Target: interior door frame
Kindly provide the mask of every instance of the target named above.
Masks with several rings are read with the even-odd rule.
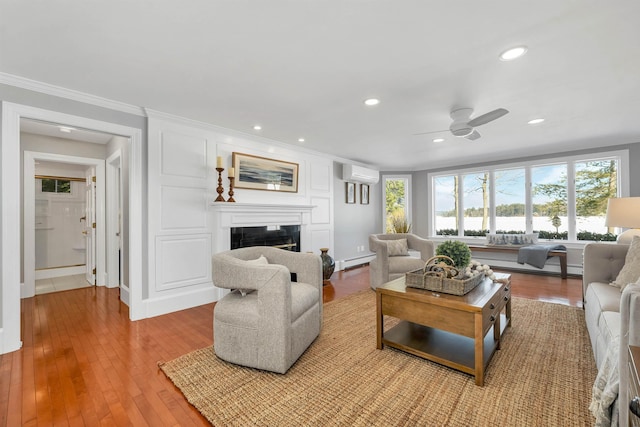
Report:
[[[101,215],[104,211],[97,212],[101,209],[106,210],[106,203],[99,199],[100,195],[97,189],[99,180],[98,169],[95,165],[89,165],[89,168],[85,170],[85,232],[87,233],[85,239],[85,277],[88,282],[95,286],[103,286],[106,282],[106,262],[103,262],[104,270],[98,268],[99,260],[100,256],[104,254],[105,247],[99,244],[98,236],[106,237],[106,226],[102,223],[98,229],[99,217],[104,221],[106,215]],[[98,283],[97,277],[103,277],[105,281]],[[93,179],[94,175],[96,178],[94,185]],[[93,223],[97,226],[93,229]],[[105,230],[104,235],[100,232]],[[102,252],[98,254],[98,249]]]
[[[119,269],[122,264],[122,254],[119,250],[123,236],[121,210],[123,205],[122,196],[123,196],[122,181],[122,150],[117,148],[106,160],[106,198],[107,202],[106,231],[106,267],[107,277],[106,286],[110,288],[115,287],[121,287],[123,278],[119,279]],[[120,234],[117,239],[113,237],[119,232]],[[121,292],[121,299],[128,303],[123,297],[124,296]]]
[[[24,151],[23,195],[23,240],[23,283],[21,287],[21,298],[33,297],[35,293],[35,170],[35,162],[39,160],[44,161],[83,165],[96,168],[96,254],[96,278],[105,277],[105,192],[105,160],[41,152]],[[97,285],[104,285],[99,278]]]
[[[20,118],[40,120],[114,134],[128,138],[130,146],[129,168],[129,274],[131,295],[129,307],[129,316],[132,321],[146,317],[143,299],[142,267],[144,263],[142,254],[143,240],[143,230],[142,211],[143,207],[142,176],[142,129],[117,124],[59,112],[3,101],[2,106],[2,143],[0,149],[0,176],[3,189],[0,198],[0,230],[1,234],[0,247],[1,303],[0,354],[6,353],[20,349],[22,345],[20,338],[20,323],[21,265],[20,235],[21,223],[21,189],[19,185],[10,185],[20,182]]]

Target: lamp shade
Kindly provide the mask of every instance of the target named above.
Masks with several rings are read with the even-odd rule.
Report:
[[[612,198],[608,200],[608,204],[605,225],[609,227],[620,227],[629,229],[618,235],[617,242],[624,244],[630,244],[634,236],[640,236],[640,197],[627,197],[625,198]]]
[[[608,200],[608,204],[605,225],[609,227],[640,228],[640,197],[626,197],[622,198],[612,198]]]

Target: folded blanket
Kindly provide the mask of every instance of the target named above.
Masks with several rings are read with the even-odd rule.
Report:
[[[618,394],[619,390],[619,359],[618,355],[619,347],[619,337],[614,337],[608,349],[604,360],[600,368],[592,389],[592,400],[589,409],[595,418],[595,427],[617,427],[619,424]]]
[[[517,263],[522,264],[526,263],[541,269],[544,268],[546,261],[548,258],[548,253],[553,250],[566,250],[565,245],[553,244],[547,245],[530,245],[519,248]]]

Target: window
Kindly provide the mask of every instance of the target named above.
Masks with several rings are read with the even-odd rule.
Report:
[[[605,227],[605,219],[608,199],[618,195],[618,169],[616,160],[613,158],[594,161],[580,162],[576,163],[575,185],[576,197],[576,228],[579,240],[593,240],[593,235],[608,234],[613,234],[614,230]]]
[[[628,196],[629,189],[628,172],[628,150],[594,155],[585,155],[559,159],[551,159],[515,165],[507,164],[485,169],[452,171],[429,175],[431,193],[429,226],[432,235],[483,236],[488,232],[496,233],[539,233],[540,239],[566,241],[589,240],[616,240],[612,230],[604,226],[608,198]]]
[[[410,186],[410,176],[383,176],[383,187],[385,204],[384,208],[385,228],[385,232],[389,233],[407,231],[411,223]]]
[[[496,170],[494,175],[495,197],[495,224],[496,232],[501,233],[524,233],[526,230],[526,213],[525,208],[526,200],[525,169],[521,168],[509,169]]]
[[[533,195],[532,199],[533,209],[533,231],[538,232],[540,238],[559,240],[568,240],[567,185],[567,164],[558,164],[556,165],[548,165],[531,168]]]
[[[438,235],[458,235],[458,176],[438,176],[434,178],[435,189],[434,208],[435,229]]]
[[[490,185],[488,172],[482,172],[463,175],[463,197],[462,204],[464,208],[464,236],[485,236],[489,228],[489,195]]]
[[[71,181],[69,180],[42,178],[41,181],[41,190],[44,194],[45,192],[52,193],[62,193],[71,194]]]

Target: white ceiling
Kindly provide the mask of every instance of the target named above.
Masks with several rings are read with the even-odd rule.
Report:
[[[20,119],[20,130],[23,132],[39,135],[43,135],[70,140],[101,144],[107,144],[115,135],[78,128],[72,128],[64,126],[60,126],[51,123],[28,119]],[[69,130],[69,132],[63,132],[60,128]]]
[[[531,2],[508,0],[491,1],[293,0],[198,0],[180,3],[171,1],[39,2],[0,0],[0,71],[134,105],[170,113],[363,162],[386,169],[421,169],[640,141],[640,2],[633,0],[604,1],[550,0]],[[472,142],[443,132],[444,143],[431,142],[438,134],[413,136],[417,133],[449,128],[449,111],[456,107],[472,107],[478,115],[503,106],[511,113],[478,129],[483,138]],[[529,52],[518,61],[499,62],[499,52],[523,43]],[[367,97],[380,97],[381,105],[366,108],[362,102]],[[537,126],[527,125],[527,120],[543,116],[547,121]],[[259,133],[251,128],[257,122],[264,127]]]

